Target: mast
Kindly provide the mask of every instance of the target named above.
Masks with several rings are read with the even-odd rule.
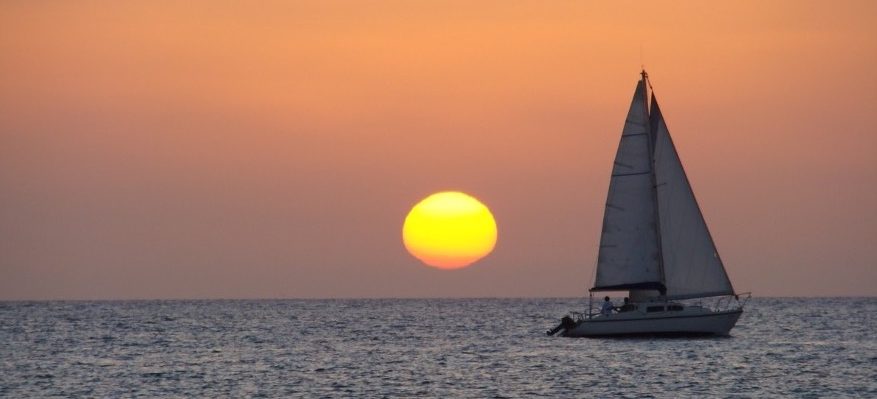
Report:
[[[648,80],[648,75],[646,71],[642,68],[641,73],[641,78],[643,82],[643,105],[647,116],[650,116],[649,102],[649,98],[648,94],[649,94],[650,83]]]
[[[649,107],[648,90],[651,86],[647,73],[643,68],[641,72],[643,83],[645,109],[647,112],[649,123],[649,127],[648,138],[649,146],[648,150],[649,154],[651,171],[650,175],[652,188],[651,193],[652,200],[654,204],[655,226],[658,253],[657,258],[658,267],[662,288],[658,289],[661,295],[666,295],[666,279],[665,275],[663,250],[658,201],[657,184],[655,156],[656,134],[658,119],[662,117],[659,110],[657,114],[657,118],[653,118],[654,109]],[[651,93],[652,105],[656,104],[653,90]]]

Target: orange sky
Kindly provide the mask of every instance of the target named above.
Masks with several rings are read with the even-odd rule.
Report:
[[[0,299],[522,296],[580,296],[590,286],[611,164],[641,63],[648,69],[669,126],[735,288],[761,295],[877,295],[877,71],[877,2],[476,2],[282,2],[253,5],[158,2],[6,2],[0,3]],[[465,191],[484,201],[496,216],[500,235],[494,254],[467,269],[450,272],[428,268],[406,253],[399,234],[407,210],[429,193],[448,189]]]

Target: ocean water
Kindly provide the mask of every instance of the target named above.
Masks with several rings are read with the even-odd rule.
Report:
[[[451,397],[456,398],[591,397],[877,397],[877,298],[832,298],[828,299],[758,298],[751,300],[730,337],[601,339],[548,337],[545,333],[568,311],[583,309],[583,299],[271,300],[241,301],[178,301],[0,302],[0,397]]]

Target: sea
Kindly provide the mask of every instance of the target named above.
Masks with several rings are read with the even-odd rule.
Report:
[[[86,397],[90,398],[163,397],[443,398],[621,397],[638,398],[728,397],[865,398],[877,396],[877,298],[756,298],[751,299],[730,337],[670,338],[554,338],[545,335],[568,311],[582,311],[588,302],[580,298],[514,299],[217,300],[71,301],[0,302],[0,398]]]

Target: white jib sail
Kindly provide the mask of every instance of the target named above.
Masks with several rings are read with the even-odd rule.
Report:
[[[657,196],[665,283],[668,298],[686,298],[733,294],[733,288],[724,268],[688,180],[656,101],[653,96],[651,109],[652,119],[656,118],[655,145],[655,169],[657,189]]]
[[[657,227],[652,178],[648,114],[646,107],[643,81],[639,81],[627,117],[613,167],[605,211],[596,272],[595,289],[647,283],[660,283],[661,279],[658,261]]]

